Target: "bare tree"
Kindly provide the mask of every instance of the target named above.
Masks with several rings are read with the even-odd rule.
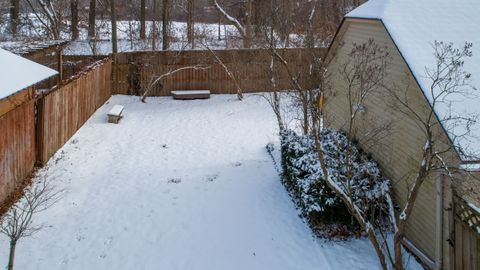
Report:
[[[239,100],[243,100],[243,91],[236,77],[227,66],[216,53],[212,50],[206,45],[204,45],[207,49],[212,55],[217,63],[221,65],[224,70],[233,82],[237,90],[237,96]]]
[[[235,27],[240,34],[242,36],[245,48],[250,48],[252,44],[252,32],[251,19],[253,8],[253,0],[247,0],[246,25],[244,25],[237,19],[227,13],[223,7],[218,4],[217,0],[212,0],[214,1],[214,5],[217,10],[222,16],[225,20],[235,26]]]
[[[91,38],[95,37],[96,35],[96,12],[96,0],[90,0],[89,7],[88,27],[88,37]]]
[[[349,107],[349,112],[347,132],[348,140],[348,148],[350,148],[352,141],[358,136],[355,129],[357,119],[360,114],[364,113],[366,100],[377,91],[381,90],[387,74],[387,68],[389,60],[389,55],[386,48],[376,44],[372,38],[365,43],[361,44],[354,44],[352,49],[348,56],[348,60],[341,66],[339,71],[343,80],[346,84],[346,89]],[[379,136],[382,134],[371,132],[370,136]],[[347,184],[347,192],[351,192],[349,181]],[[347,167],[349,167],[350,157],[347,155]],[[386,132],[389,129],[379,129]]]
[[[141,0],[140,17],[140,38],[143,40],[147,39],[146,38],[146,0]]]
[[[146,99],[150,93],[155,87],[159,87],[161,92],[164,89],[163,80],[180,72],[187,70],[206,70],[210,68],[210,65],[205,65],[199,64],[181,67],[179,68],[171,68],[166,72],[160,74],[155,72],[155,67],[150,64],[144,64],[143,69],[150,69],[150,74],[152,74],[149,79],[147,84],[143,88],[143,94],[140,99],[142,102],[146,102]],[[170,66],[174,66],[178,64],[186,48],[186,43],[182,48],[182,49],[176,52],[174,57],[172,57],[170,61]]]
[[[346,90],[349,106],[348,110],[349,114],[347,135],[348,137],[348,143],[347,148],[351,149],[351,143],[355,137],[354,129],[358,115],[364,110],[364,103],[369,96],[376,90],[383,85],[386,74],[386,70],[388,62],[388,54],[387,49],[379,46],[372,39],[362,44],[353,44],[353,48],[348,55],[348,59],[340,68],[339,72],[346,85]],[[356,204],[353,198],[354,191],[351,187],[352,181],[352,172],[346,171],[346,178],[345,182],[335,182],[329,173],[325,160],[318,130],[320,124],[316,122],[314,132],[317,150],[322,170],[328,185],[344,203],[352,215],[366,232],[376,251],[383,269],[387,269],[386,257],[382,248],[383,244],[375,232],[375,224],[372,224],[366,215],[366,211]],[[350,161],[347,150],[346,164],[345,168],[350,168]]]
[[[461,49],[455,48],[453,44],[435,41],[432,46],[436,62],[433,67],[426,67],[426,78],[430,81],[428,97],[430,96],[431,108],[426,115],[413,105],[407,94],[411,89],[394,85],[389,91],[400,112],[415,122],[424,133],[424,144],[421,150],[422,154],[415,176],[410,181],[409,192],[404,206],[401,210],[394,236],[395,270],[403,270],[404,266],[401,256],[401,246],[404,238],[406,226],[411,215],[423,184],[434,175],[442,174],[449,178],[454,185],[460,185],[459,178],[454,175],[463,172],[462,168],[451,164],[451,153],[455,150],[462,154],[461,158],[470,158],[478,159],[478,153],[472,153],[463,147],[462,141],[472,139],[471,127],[478,123],[479,115],[471,114],[462,114],[453,109],[447,116],[436,115],[436,110],[442,106],[449,107],[460,99],[466,99],[476,96],[475,88],[470,85],[471,74],[464,70],[464,60],[472,56],[471,43],[466,43]],[[443,131],[447,131],[451,143],[443,136]]]
[[[109,0],[110,2],[110,11],[111,27],[112,51],[114,54],[118,53],[118,49],[117,30],[117,21],[116,17],[115,0]]]
[[[301,72],[295,73],[292,69],[288,61],[279,52],[276,47],[270,45],[269,50],[273,58],[281,64],[286,72],[289,80],[293,89],[291,92],[296,100],[300,105],[301,115],[300,120],[302,128],[304,134],[308,134],[310,130],[310,109],[311,99],[314,95],[312,89],[308,87],[303,86],[300,80]]]
[[[203,60],[206,64],[194,64],[181,67],[177,67],[180,61],[185,52],[185,49],[189,43],[185,43],[181,50],[175,52],[175,56],[170,58],[169,65],[175,67],[168,70],[168,71],[160,74],[154,72],[154,66],[148,64],[143,68],[149,68],[151,72],[148,73],[153,74],[150,78],[148,82],[143,89],[143,94],[141,98],[141,102],[145,102],[146,98],[155,87],[159,87],[161,92],[164,88],[163,81],[169,77],[174,75],[180,72],[188,70],[197,70],[201,71],[210,69],[212,60],[221,66],[233,82],[237,91],[237,96],[239,100],[243,100],[243,91],[240,85],[239,81],[235,75],[228,66],[224,62],[215,51],[211,50],[209,46],[203,43],[201,44],[210,54],[211,58],[207,57],[204,57]]]
[[[315,45],[314,39],[313,22],[316,13],[317,5],[317,0],[312,0],[310,4],[310,12],[307,21],[307,26],[306,41],[305,43],[307,48],[313,48]]]
[[[347,85],[352,85],[356,92],[355,96],[357,101],[364,101],[372,93],[369,86],[381,87],[392,95],[395,104],[405,116],[416,122],[425,135],[425,144],[420,148],[422,155],[419,159],[418,168],[412,179],[406,201],[397,220],[390,195],[386,197],[389,207],[389,214],[394,234],[394,252],[390,250],[386,242],[382,229],[368,220],[365,209],[354,201],[349,184],[351,180],[347,177],[342,183],[331,176],[327,167],[320,137],[316,131],[314,135],[318,156],[327,185],[334,191],[367,234],[378,256],[383,269],[390,269],[389,265],[398,270],[404,270],[402,246],[406,227],[418,197],[421,186],[429,179],[439,173],[446,175],[453,182],[458,180],[454,174],[461,172],[461,168],[453,166],[449,163],[452,148],[456,145],[456,141],[471,135],[470,127],[478,122],[478,115],[449,115],[442,119],[437,118],[435,110],[450,98],[469,97],[474,89],[469,84],[470,74],[463,70],[464,59],[471,56],[471,44],[467,44],[461,49],[455,49],[452,44],[437,42],[433,46],[436,63],[434,67],[426,69],[426,76],[430,81],[431,108],[426,114],[411,103],[406,92],[413,91],[410,87],[403,88],[388,84],[384,82],[382,58],[378,58],[374,61],[376,53],[372,53],[372,49],[377,48],[370,42],[363,45],[355,45],[353,50],[370,52],[370,56],[364,55],[357,59],[357,56],[353,56],[353,66],[357,63],[368,81],[359,80],[363,75],[359,74],[358,67],[344,68],[344,74],[349,74],[349,78],[356,78],[351,81],[347,80]],[[443,130],[439,132],[441,125],[453,139],[453,144],[445,141]],[[365,56],[374,62],[365,62]],[[349,112],[354,115],[358,107]]]
[[[156,50],[156,46],[158,35],[158,28],[156,18],[158,11],[158,0],[153,0],[153,5],[152,24],[152,51],[154,51]]]
[[[195,0],[187,0],[187,37],[188,41],[191,45],[191,48],[194,49],[195,47],[195,38],[194,33],[195,35],[194,26],[194,16],[195,4]]]
[[[10,27],[13,38],[14,36],[15,38],[18,32],[19,20],[20,4],[20,0],[10,0]]]
[[[162,49],[164,50],[168,50],[169,46],[169,33],[170,13],[170,1],[168,0],[163,0],[162,13]]]
[[[91,51],[92,55],[98,55],[99,53],[99,36],[101,29],[107,28],[108,26],[108,21],[102,20],[101,20],[95,24],[93,30],[94,35],[92,36],[87,37],[87,43]]]
[[[79,31],[78,26],[79,22],[78,5],[78,0],[70,0],[71,21],[70,29],[71,31],[71,36],[72,40],[75,40],[79,38]]]
[[[279,92],[278,85],[278,79],[279,81],[278,75],[275,69],[275,60],[274,56],[271,56],[270,64],[268,67],[268,72],[270,76],[270,87],[271,87],[270,91],[262,95],[267,101],[271,107],[276,117],[279,128],[280,133],[284,131],[286,127],[282,113],[281,93]]]
[[[59,39],[61,30],[63,25],[63,19],[62,10],[66,9],[64,6],[66,1],[40,0],[25,0],[33,12],[36,18],[45,29],[47,29],[54,39]]]
[[[54,204],[61,198],[63,191],[57,189],[44,177],[39,182],[34,183],[25,190],[24,195],[18,202],[14,204],[0,220],[0,232],[8,237],[10,241],[10,250],[7,270],[13,270],[15,255],[16,246],[19,240],[23,238],[29,237],[36,233],[45,227],[45,224],[34,224],[33,218],[37,214],[46,210]]]

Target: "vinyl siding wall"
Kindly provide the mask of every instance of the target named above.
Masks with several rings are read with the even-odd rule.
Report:
[[[394,197],[399,204],[403,206],[408,195],[409,185],[419,167],[422,155],[422,148],[425,144],[425,136],[417,122],[400,111],[400,106],[395,106],[392,97],[384,90],[378,89],[367,97],[365,104],[365,112],[360,115],[354,131],[355,136],[366,151],[371,153],[374,158],[379,162],[385,174],[392,179]],[[430,111],[430,107],[388,33],[380,21],[368,20],[346,19],[329,54],[330,63],[328,67],[330,75],[332,90],[326,97],[326,124],[346,131],[348,129],[349,105],[346,87],[340,70],[347,60],[354,43],[361,44],[373,38],[376,44],[386,47],[390,55],[387,83],[391,86],[395,85],[400,89],[409,89],[407,93],[411,107],[425,116]],[[405,234],[409,240],[431,259],[435,259],[436,200],[435,177],[433,176],[423,185]],[[448,139],[439,127],[438,136],[443,141],[447,143]],[[450,153],[452,162],[457,162],[455,153]],[[444,254],[448,253],[448,248],[445,243]],[[443,205],[449,204],[447,199]]]

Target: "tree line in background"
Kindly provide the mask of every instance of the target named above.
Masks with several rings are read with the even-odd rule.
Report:
[[[240,40],[238,47],[257,47],[273,37],[286,47],[311,46],[315,44],[328,44],[333,36],[345,13],[364,2],[364,0],[299,0],[295,1],[287,0],[71,0],[67,1],[55,0],[9,0],[0,5],[0,9],[4,15],[0,17],[0,25],[6,26],[2,32],[3,39],[15,39],[32,38],[32,33],[26,33],[21,29],[29,25],[34,28],[39,25],[45,30],[41,33],[37,33],[36,38],[70,39],[96,39],[99,28],[99,21],[106,22],[110,20],[111,30],[111,39],[116,40],[116,21],[132,21],[130,40],[152,40],[152,50],[157,48],[156,40],[161,38],[163,50],[168,49],[172,38],[170,26],[172,21],[186,22],[187,26],[186,32],[188,43],[195,47],[196,34],[194,24],[200,23],[218,24],[219,36],[222,25],[233,25],[237,31]],[[291,36],[304,36],[303,44],[292,44]],[[271,32],[269,38],[265,38],[265,32],[269,28]],[[148,25],[158,25],[156,28]],[[82,36],[82,29],[86,34]]]

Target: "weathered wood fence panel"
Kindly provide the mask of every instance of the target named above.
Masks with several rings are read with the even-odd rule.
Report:
[[[37,100],[38,113],[37,130],[37,158],[40,163],[45,164],[54,153],[63,146],[102,104],[106,102],[111,95],[111,73],[112,63],[110,59],[96,63],[81,73],[59,86],[52,89]]]
[[[208,51],[161,51],[157,52],[135,52],[118,54],[116,72],[113,88],[113,94],[142,95],[145,88],[153,78],[178,68],[199,65],[211,67],[205,70],[184,70],[166,78],[163,82],[163,88],[155,87],[149,94],[153,96],[169,95],[171,90],[189,90],[208,89],[214,94],[233,94],[237,91],[234,83],[221,65],[217,63],[213,54]],[[247,50],[218,50],[214,52],[235,76],[244,92],[253,92],[272,91],[270,66],[272,59],[272,54],[270,50],[260,49],[249,49]],[[292,74],[299,77],[300,82],[308,87],[310,65],[313,58],[322,58],[326,53],[326,48],[308,49],[278,49],[279,54],[287,61]],[[274,72],[279,89],[292,89],[290,78],[284,66],[274,56]]]
[[[471,207],[461,198],[456,198],[454,209],[455,215],[454,219],[455,223],[454,243],[453,250],[454,259],[452,262],[452,269],[459,270],[480,270],[480,213]]]
[[[34,102],[31,98],[29,101],[18,106],[6,113],[0,116],[0,202],[3,202],[16,188],[22,184],[25,178],[29,176],[34,167],[35,161],[35,106]],[[31,95],[32,90],[28,90]]]

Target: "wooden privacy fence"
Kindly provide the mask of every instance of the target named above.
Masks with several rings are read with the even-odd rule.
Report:
[[[95,63],[84,71],[39,97],[37,100],[38,118],[37,125],[37,159],[41,164],[45,164],[54,153],[63,146],[100,106],[106,102],[111,95],[111,77],[112,63],[110,59],[106,59]]]
[[[460,270],[480,270],[480,213],[472,207],[461,198],[455,196],[454,205],[454,232],[453,257],[451,269]]]
[[[32,172],[36,161],[45,164],[48,160],[83,124],[111,95],[111,69],[112,63],[110,59],[105,59],[94,64],[70,79],[42,94],[35,99],[34,94],[35,88],[31,87],[6,98],[0,100],[0,202],[4,202],[17,188],[22,186],[25,180]]]
[[[34,102],[32,99],[16,107],[4,114],[0,116],[0,202],[3,202],[25,178],[29,176],[34,167],[35,161],[35,106]],[[31,98],[33,93],[33,89],[27,89]]]
[[[225,70],[216,60],[215,55],[208,51],[161,51],[157,52],[130,52],[117,54],[117,65],[114,76],[113,94],[142,95],[145,88],[153,78],[176,69],[189,66],[201,65],[211,67],[205,70],[184,70],[166,78],[163,82],[164,88],[156,87],[149,94],[153,96],[169,95],[171,90],[189,90],[208,89],[214,94],[233,94],[237,91],[234,83]],[[270,65],[272,60],[272,51],[263,49],[242,49],[240,50],[218,50],[214,52],[235,76],[244,92],[259,92],[272,90]],[[299,75],[300,81],[304,86],[310,86],[309,73],[313,58],[322,58],[326,53],[326,48],[306,49],[279,49],[278,53],[286,60],[291,71],[295,76]],[[285,67],[274,57],[274,73],[279,89],[291,89],[292,85]]]

